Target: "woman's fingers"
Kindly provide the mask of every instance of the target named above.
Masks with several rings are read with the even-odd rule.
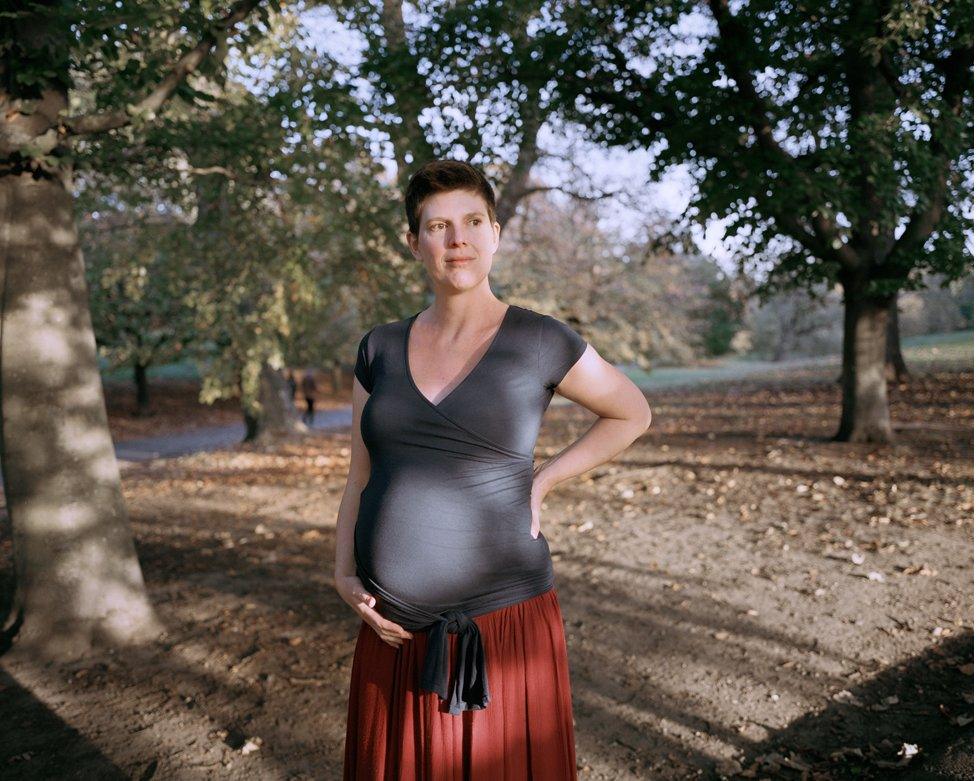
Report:
[[[412,639],[413,635],[397,624],[382,617],[375,609],[377,602],[376,598],[366,590],[358,580],[346,578],[344,582],[353,587],[348,590],[349,597],[344,597],[365,622],[371,627],[384,642],[394,647],[399,647],[405,639]],[[351,579],[353,583],[348,583]]]
[[[395,647],[399,646],[404,640],[413,639],[413,634],[394,622],[385,619],[364,602],[359,605],[362,617],[373,629],[383,641]]]
[[[393,622],[380,617],[378,621],[382,629],[392,636],[402,639],[412,639],[413,635],[401,626]]]

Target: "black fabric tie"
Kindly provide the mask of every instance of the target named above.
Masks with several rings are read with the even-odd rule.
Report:
[[[486,707],[490,699],[485,662],[485,654],[480,631],[476,623],[466,614],[459,610],[451,610],[441,614],[441,618],[429,630],[427,647],[421,679],[421,689],[439,694],[440,700],[448,700],[448,693],[450,673],[448,633],[458,635],[455,659],[455,672],[449,700],[450,713],[455,716],[465,710],[480,710]]]
[[[411,632],[424,631],[428,633],[427,647],[420,678],[420,690],[437,693],[442,701],[448,701],[451,715],[458,715],[466,710],[483,710],[490,701],[485,651],[481,632],[473,617],[514,605],[547,592],[553,588],[551,564],[542,580],[530,580],[512,587],[499,596],[472,602],[460,609],[457,604],[432,607],[411,604],[385,589],[360,565],[358,549],[354,548],[358,575],[367,591],[378,598],[377,610],[383,617],[400,625]],[[449,634],[457,634],[453,684],[450,679]]]

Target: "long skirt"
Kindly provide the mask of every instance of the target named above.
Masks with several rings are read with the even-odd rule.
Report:
[[[577,778],[569,668],[563,620],[554,588],[538,596],[473,618],[480,630],[485,651],[490,700],[486,708],[451,715],[436,693],[418,690],[429,633],[417,631],[397,649],[384,643],[369,625],[362,621],[352,664],[344,760],[344,781],[563,781]],[[457,635],[448,634],[450,657],[453,661]]]

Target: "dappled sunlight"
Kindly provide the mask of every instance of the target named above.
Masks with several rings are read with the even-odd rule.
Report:
[[[875,688],[875,679],[910,686],[912,658],[966,634],[968,563],[958,555],[972,528],[958,525],[960,507],[970,501],[971,463],[949,455],[966,449],[946,434],[931,444],[912,443],[863,461],[863,448],[802,440],[795,442],[663,434],[653,429],[618,460],[558,486],[547,498],[540,521],[553,553],[557,592],[566,630],[578,764],[616,779],[677,779],[753,763],[775,777],[775,756],[801,750],[814,766],[839,748],[829,725],[845,728],[853,747],[862,724],[850,696],[886,710],[865,712],[895,736],[917,722],[924,738],[942,714],[914,711],[933,700],[901,691],[898,703],[885,704],[897,689]],[[107,759],[128,772],[166,745],[174,748],[159,769],[198,766],[276,777],[333,777],[340,772],[351,661],[361,619],[333,591],[334,522],[348,465],[348,441],[342,433],[319,433],[273,448],[247,447],[132,465],[123,477],[126,500],[153,602],[168,630],[155,651],[135,649],[103,671],[88,663],[89,673],[67,685],[39,667],[17,678],[36,695],[41,691],[59,717],[85,702],[84,735]],[[585,425],[586,417],[568,406],[554,413],[544,428],[540,451]],[[149,725],[124,746],[110,735],[115,723],[137,709]],[[478,754],[478,770],[490,775],[505,758],[500,748]],[[861,749],[872,763],[893,756],[879,738]],[[741,430],[756,408],[746,403],[728,425]],[[246,756],[240,748],[256,736],[263,742]],[[696,396],[683,392],[684,408],[695,409]],[[924,458],[926,446],[940,450],[938,458]],[[866,577],[871,570],[884,573],[883,583]],[[123,585],[106,597],[124,600]],[[683,426],[660,416],[662,428]],[[464,714],[472,722],[489,711]]]

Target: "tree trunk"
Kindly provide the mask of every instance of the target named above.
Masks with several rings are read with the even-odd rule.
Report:
[[[13,542],[15,589],[9,614],[1,619],[8,638],[18,629],[17,648],[60,660],[82,657],[93,645],[120,645],[151,640],[163,629],[150,604],[136,553],[121,490],[120,476],[109,428],[90,315],[88,293],[68,186],[54,178],[10,172],[0,177],[0,389],[2,471]]]
[[[889,301],[870,299],[862,294],[856,282],[846,282],[844,288],[844,327],[842,373],[842,411],[840,424],[834,439],[839,441],[888,443],[894,439],[889,414],[885,368],[885,348]]]
[[[427,138],[419,119],[421,112],[432,102],[425,77],[419,72],[419,58],[411,52],[407,40],[402,0],[382,0],[379,20],[384,33],[386,62],[383,68],[384,72],[378,74],[379,82],[395,99],[397,113],[401,120],[400,124],[389,129],[397,167],[397,178],[401,192],[405,192],[412,171],[435,157],[434,151]]]
[[[496,217],[503,230],[515,214],[519,203],[524,198],[532,169],[539,156],[538,137],[543,120],[538,103],[538,93],[534,90],[530,90],[529,95],[521,110],[522,130],[516,162],[503,185],[500,187],[496,204]]]
[[[282,371],[273,369],[266,362],[261,369],[259,399],[262,409],[254,435],[255,437],[274,436],[288,436],[304,432],[308,430],[299,417],[289,385]]]
[[[149,415],[149,395],[148,391],[147,366],[137,361],[134,365],[134,381],[136,388],[136,409],[135,416],[142,417]]]
[[[892,299],[888,312],[888,319],[886,343],[886,378],[899,383],[904,382],[910,377],[910,373],[902,353],[900,343],[900,333],[898,309],[898,293]]]
[[[258,418],[245,409],[243,413],[245,425],[245,433],[244,442],[248,442],[253,441],[257,437],[259,430],[259,423]]]
[[[330,374],[332,389],[332,393],[337,396],[341,394],[345,383],[345,373],[340,365],[337,364],[332,366]]]

